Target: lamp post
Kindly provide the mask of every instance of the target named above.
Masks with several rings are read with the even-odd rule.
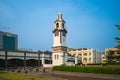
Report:
[[[5,51],[5,70],[8,66],[8,60],[7,57],[8,59],[7,51]]]
[[[26,52],[24,52],[24,69],[25,71],[26,63]]]
[[[39,49],[38,54],[38,69],[40,66],[40,57],[41,51]]]

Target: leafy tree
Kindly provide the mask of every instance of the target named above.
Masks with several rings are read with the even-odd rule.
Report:
[[[119,44],[115,47],[118,48],[117,54],[118,54],[116,57],[119,62],[120,62],[120,37],[117,37],[115,38],[118,43]],[[117,24],[116,26],[118,29],[119,31],[120,29],[120,25]]]
[[[119,50],[112,50],[108,51],[106,56],[107,60],[107,63],[120,63],[120,37],[115,37],[115,39],[118,43],[119,44],[114,47],[118,49]],[[120,29],[120,25],[116,24],[118,25],[114,25],[118,28],[119,31]]]
[[[108,51],[108,53],[106,57],[107,57],[107,61],[108,63],[112,63],[113,61],[113,53],[115,52],[111,51]]]
[[[115,37],[115,38],[118,43],[117,47],[116,45],[115,47],[119,49],[120,49],[120,37]],[[118,25],[114,25],[118,28],[119,31],[120,29],[120,25],[116,24]]]

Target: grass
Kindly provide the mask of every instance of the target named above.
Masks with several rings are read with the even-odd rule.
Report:
[[[2,78],[6,80],[61,80],[56,78],[51,78],[39,76],[37,76],[25,75],[16,73],[8,72],[0,72],[0,78]]]

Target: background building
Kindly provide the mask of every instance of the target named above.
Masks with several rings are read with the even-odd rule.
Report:
[[[50,67],[52,66],[48,64],[52,64],[52,52],[48,51],[36,51],[38,52],[34,51],[16,51],[4,50],[0,50],[0,67],[7,67],[5,68],[10,67],[25,67],[29,66],[33,67],[32,66],[36,67],[36,66],[40,67],[41,66],[46,67]]]
[[[106,48],[105,50],[105,54],[107,63],[119,63],[120,61],[120,50],[117,48]]]
[[[102,53],[101,51],[92,49],[93,48],[80,48],[78,49],[69,49],[68,52],[69,54],[74,55],[77,57],[81,58],[81,62],[84,64],[92,64],[101,63],[102,61],[101,57]],[[77,63],[78,63],[78,62],[77,61]]]
[[[0,49],[5,50],[17,50],[18,48],[18,36],[15,34],[7,32],[4,32],[0,31]]]

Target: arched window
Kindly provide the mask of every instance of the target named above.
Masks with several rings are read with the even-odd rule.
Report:
[[[57,59],[59,59],[59,55],[57,55]]]
[[[56,23],[56,28],[60,27],[59,26],[59,23]]]
[[[87,62],[87,58],[85,58],[84,57],[83,62]]]
[[[91,58],[89,58],[89,64],[91,62]]]
[[[55,58],[56,60],[56,56],[55,54]]]
[[[62,27],[64,28],[64,23],[62,23]]]
[[[91,58],[88,59],[91,60]]]
[[[87,53],[84,53],[84,56],[87,56]]]
[[[81,57],[81,54],[78,54],[78,57]]]
[[[91,56],[91,53],[89,53],[89,56]]]

